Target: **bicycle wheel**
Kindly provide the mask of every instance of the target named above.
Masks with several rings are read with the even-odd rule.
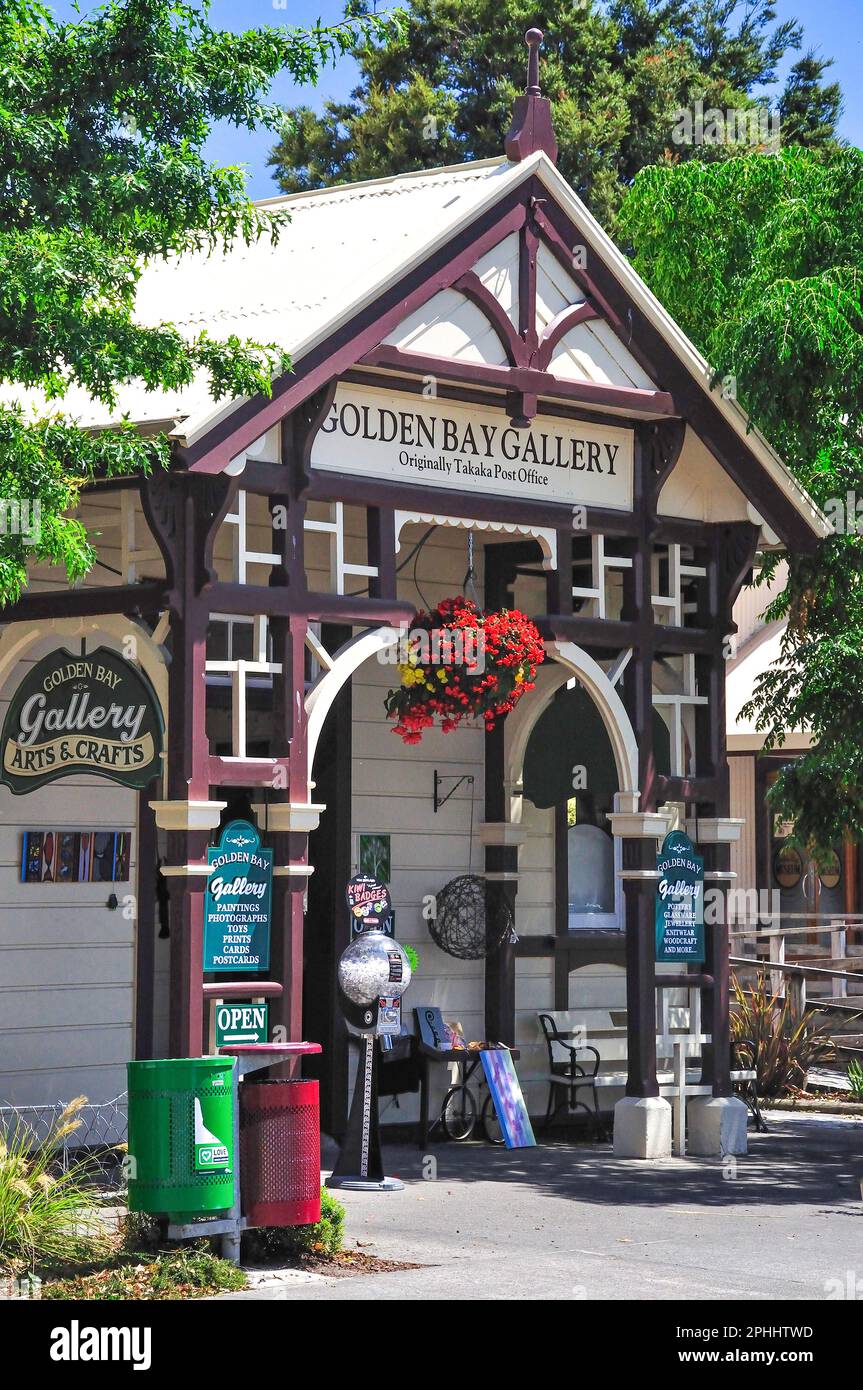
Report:
[[[503,1132],[500,1124],[492,1095],[490,1093],[486,1098],[482,1108],[481,1117],[482,1123],[487,1140],[492,1143],[499,1145],[505,1143]]]
[[[441,1122],[445,1133],[450,1140],[458,1142],[467,1140],[472,1133],[476,1122],[477,1107],[472,1091],[466,1085],[453,1085],[446,1094],[441,1111]]]

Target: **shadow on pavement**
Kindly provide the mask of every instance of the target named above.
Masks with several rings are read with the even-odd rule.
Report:
[[[772,1206],[794,1204],[831,1208],[834,1203],[842,1206],[843,1214],[863,1220],[863,1123],[772,1115],[769,1134],[749,1134],[749,1154],[732,1159],[686,1158],[650,1162],[615,1159],[610,1144],[539,1139],[537,1149],[508,1150],[482,1142],[430,1144],[427,1153],[437,1161],[437,1181],[518,1183],[588,1204],[615,1206],[638,1205]],[[387,1144],[384,1131],[384,1163],[387,1172],[407,1182],[423,1180],[427,1156],[415,1146]],[[848,1203],[857,1201],[858,1211],[848,1210]]]

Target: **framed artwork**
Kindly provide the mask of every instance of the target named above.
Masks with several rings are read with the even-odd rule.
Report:
[[[360,874],[368,874],[384,884],[389,884],[391,876],[391,836],[387,833],[359,833],[358,867]]]
[[[507,1048],[482,1051],[480,1055],[485,1076],[507,1148],[531,1147],[537,1145],[511,1053]]]
[[[450,1050],[449,1033],[442,1016],[441,1010],[435,1006],[417,1006],[414,1011],[420,1038],[428,1046],[440,1050]]]
[[[23,833],[20,878],[23,883],[128,882],[130,874],[131,834],[127,831],[74,831],[46,830],[28,830]]]

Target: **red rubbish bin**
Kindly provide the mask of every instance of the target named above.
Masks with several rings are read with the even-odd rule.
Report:
[[[273,1080],[255,1082],[245,1081],[239,1086],[240,1108],[240,1166],[242,1211],[249,1225],[275,1227],[317,1223],[321,1217],[319,1087],[317,1080]]]

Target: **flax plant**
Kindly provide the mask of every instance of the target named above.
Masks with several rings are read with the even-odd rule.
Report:
[[[810,1015],[796,1016],[788,999],[772,991],[763,972],[759,972],[753,987],[744,989],[735,975],[731,977],[734,1000],[731,1016],[731,1037],[738,1045],[737,1054],[744,1065],[755,1067],[758,1096],[775,1098],[804,1088],[809,1068],[815,1064],[835,1058],[835,1045],[826,1032],[813,1023]]]

